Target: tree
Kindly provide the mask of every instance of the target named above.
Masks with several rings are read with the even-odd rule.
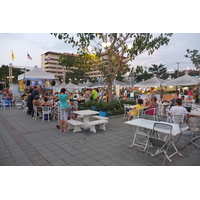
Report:
[[[162,63],[160,65],[152,64],[152,67],[149,68],[149,72],[153,73],[151,74],[157,74],[155,75],[159,78],[163,78],[164,77],[164,73],[165,75],[167,71],[167,67],[166,69]]]
[[[196,68],[197,69],[199,69],[200,67],[200,54],[198,54],[198,50],[194,49],[195,50],[191,50],[187,49],[186,52],[187,50],[187,54],[185,56],[186,58],[190,58],[192,62]]]
[[[72,44],[72,47],[78,47],[78,53],[81,53],[87,55],[89,52],[95,55],[95,58],[98,58],[96,62],[98,67],[98,70],[101,71],[108,86],[108,91],[109,101],[113,100],[112,99],[112,88],[114,80],[119,72],[126,68],[128,69],[128,62],[134,60],[136,56],[137,56],[144,52],[148,52],[149,55],[153,54],[154,51],[158,49],[162,46],[168,44],[172,35],[171,33],[161,34],[156,37],[153,37],[153,34],[147,33],[77,33],[76,37],[67,33],[54,33],[54,36],[62,40],[66,43]],[[103,52],[107,57],[107,64],[106,66],[100,58]],[[91,49],[90,45],[95,46]]]
[[[0,68],[0,81],[5,81],[6,83],[7,86],[9,83],[9,79],[7,78],[9,75],[9,66],[7,65],[2,65]],[[24,74],[24,69],[16,68],[12,68],[12,75],[15,77],[12,79],[12,83],[18,83],[18,75],[22,74],[23,72]],[[2,90],[2,87],[3,85],[0,86]]]
[[[69,55],[63,54],[61,54],[59,58],[59,64],[66,67],[67,72],[66,75],[66,82],[69,83],[71,79],[71,81],[72,83],[77,84],[82,80],[84,79],[85,73],[81,68],[80,65],[80,57],[76,55],[72,54],[67,54]]]

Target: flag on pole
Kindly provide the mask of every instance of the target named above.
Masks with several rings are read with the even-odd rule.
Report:
[[[15,58],[14,53],[12,50],[11,58],[12,56],[12,62]]]
[[[31,60],[32,60],[31,56],[27,53],[27,58]]]
[[[50,57],[48,57],[44,60],[48,62],[49,60],[50,62]]]

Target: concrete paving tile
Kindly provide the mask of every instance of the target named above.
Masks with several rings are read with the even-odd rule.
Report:
[[[14,162],[13,158],[12,157],[8,157],[6,158],[0,159],[0,165],[2,165],[6,163],[13,162]]]
[[[50,163],[46,160],[42,159],[40,160],[35,161],[34,160],[33,165],[39,166],[42,166],[47,164]]]
[[[85,164],[86,165],[88,165],[92,163],[96,162],[96,160],[90,157],[86,157],[88,158],[81,159],[81,162]]]
[[[95,155],[90,156],[91,158],[97,161],[98,161],[105,158],[103,155],[99,154],[95,154]]]
[[[71,166],[84,166],[84,165],[81,161],[77,160],[77,161],[71,162],[67,165]]]
[[[113,162],[114,162],[114,161],[108,158],[104,158],[98,161],[100,162],[100,163],[104,165],[107,165]]]
[[[125,125],[123,117],[110,118],[109,123],[105,132],[100,130],[97,127],[97,133],[93,133],[85,131],[75,134],[71,132],[67,134],[61,133],[55,127],[59,122],[52,120],[50,123],[46,122],[41,123],[41,120],[34,120],[18,110],[13,109],[0,112],[0,160],[6,158],[10,164],[14,166],[16,161],[23,166],[31,164],[38,166],[42,165],[47,166],[51,165],[51,161],[56,166],[101,166],[141,166],[146,165],[144,161],[144,154],[138,151],[137,147],[129,148],[132,142],[133,136],[133,132],[132,127]],[[181,158],[175,156],[172,164],[167,162],[166,166],[183,166],[192,165],[189,158]],[[181,153],[188,156],[188,152],[185,148]],[[14,126],[7,120],[8,118],[13,121]],[[28,158],[30,161],[32,157],[32,162],[26,162]],[[198,160],[196,153],[192,153]],[[12,152],[13,157],[8,153]],[[13,159],[12,162],[9,158]]]
[[[62,159],[65,159],[71,157],[72,155],[66,152],[62,153],[57,155],[57,156]]]
[[[52,152],[47,152],[45,153],[41,153],[41,155],[45,158],[52,157],[56,155]]]
[[[61,159],[64,160],[69,166],[70,164],[71,163],[80,161],[81,162],[83,161],[79,160],[76,158],[72,156],[70,157],[65,158]]]
[[[15,160],[16,165],[19,166],[33,165],[31,161],[28,159],[23,159],[25,158],[19,160]]]
[[[65,162],[62,160],[58,160],[50,163],[52,164],[50,165],[55,166],[66,166],[67,165],[66,162]]]
[[[45,158],[49,163],[54,162],[62,159],[57,156],[52,156],[50,157]]]
[[[88,157],[89,156],[84,153],[80,153],[76,155],[73,156],[79,160],[81,160]],[[92,156],[92,158],[93,158],[93,157]]]
[[[11,157],[11,154],[6,152],[2,152],[0,155],[0,161],[2,159]]]

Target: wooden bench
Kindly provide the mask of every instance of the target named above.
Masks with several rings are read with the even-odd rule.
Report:
[[[104,119],[99,119],[101,120],[96,120],[88,122],[87,123],[90,127],[90,131],[96,133],[95,125],[96,127],[96,125],[100,125],[100,129],[104,130],[105,132],[106,128],[105,125],[107,125],[105,124],[109,122],[108,121]]]
[[[81,130],[80,126],[83,125],[83,122],[82,122],[75,120],[68,120],[67,123],[69,124],[68,129],[69,130],[73,129],[74,134],[76,132],[82,131]]]
[[[109,120],[109,118],[100,116],[99,115],[95,115],[91,117],[97,119]]]

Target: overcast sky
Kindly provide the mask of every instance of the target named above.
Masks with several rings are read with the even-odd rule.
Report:
[[[14,66],[29,66],[30,68],[36,65],[41,68],[41,54],[42,54],[48,51],[60,52],[61,53],[67,52],[68,53],[76,53],[76,49],[72,48],[70,44],[65,44],[64,41],[58,39],[48,33],[0,33],[0,65],[7,65],[12,62]],[[158,64],[162,63],[169,69],[177,69],[177,62],[180,62],[180,70],[188,68],[194,68],[192,63],[191,63],[190,59],[183,57],[186,53],[186,48],[191,50],[195,49],[200,50],[200,33],[175,33],[171,38],[170,42],[167,46],[163,46],[158,50],[155,51],[153,55],[149,56],[146,54],[142,54],[135,59],[130,65],[134,67],[138,65],[149,67],[153,64]],[[13,50],[15,57],[14,61],[12,61],[11,56],[12,50]],[[33,59],[31,60],[27,59],[27,51]]]

